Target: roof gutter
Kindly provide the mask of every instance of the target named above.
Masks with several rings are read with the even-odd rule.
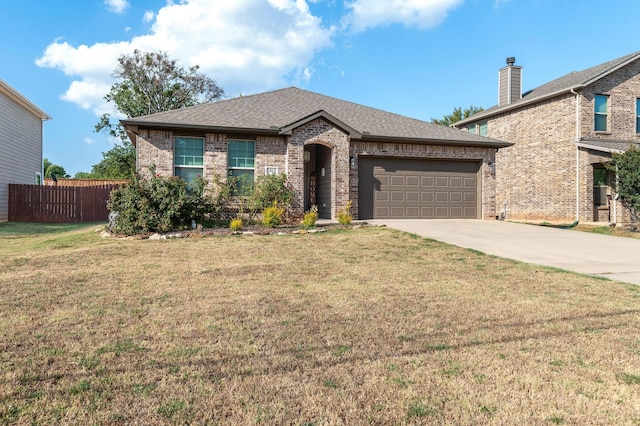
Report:
[[[544,95],[529,99],[523,98],[521,99],[525,99],[510,105],[491,110],[484,111],[473,115],[469,117],[451,124],[451,127],[458,127],[458,125],[463,125],[471,122],[475,122],[481,119],[496,115],[522,107],[532,103],[541,101],[567,93],[575,93],[575,90],[583,88],[585,84],[580,84]]]
[[[505,142],[489,139],[485,142],[477,141],[450,140],[446,139],[428,139],[404,137],[394,137],[371,135],[363,134],[361,141],[365,142],[369,141],[374,142],[389,142],[396,143],[400,142],[416,144],[444,145],[447,146],[465,146],[469,147],[494,148],[498,149],[508,147],[515,144],[510,142]]]
[[[210,131],[224,133],[252,133],[272,135],[276,135],[280,134],[280,127],[274,126],[267,128],[249,128],[231,127],[217,126],[199,125],[183,123],[150,122],[131,120],[120,120],[121,124],[124,126],[134,126],[139,128],[162,129],[170,128],[175,129],[189,129],[205,131]]]

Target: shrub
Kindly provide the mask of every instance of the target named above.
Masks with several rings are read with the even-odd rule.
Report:
[[[278,202],[274,201],[272,206],[264,209],[262,213],[263,217],[263,223],[265,226],[274,227],[278,226],[282,224],[282,219],[284,212],[284,208],[278,206]]]
[[[241,218],[236,218],[232,220],[230,224],[230,229],[235,232],[241,230],[243,227],[243,222]]]
[[[155,167],[150,167],[151,178],[147,179],[136,174],[131,182],[111,192],[107,205],[108,210],[117,212],[110,231],[120,234],[130,235],[143,234],[153,232],[166,232],[190,227],[193,222],[200,223],[206,218],[211,219],[218,219],[227,203],[230,195],[229,187],[214,178],[214,188],[209,188],[205,180],[200,177],[190,185],[180,177],[161,177],[155,173]]]
[[[282,207],[284,212],[289,208],[293,199],[294,192],[287,183],[287,178],[286,174],[280,174],[278,175],[270,175],[260,176],[257,180],[247,199],[248,208],[253,216],[271,207],[275,201]]]
[[[617,175],[616,182],[617,186],[616,190],[624,207],[630,210],[632,226],[637,227],[640,220],[640,149],[633,147],[621,154],[614,154],[611,163],[607,168],[614,171]]]
[[[352,201],[350,199],[345,206],[345,207],[341,209],[337,212],[338,218],[338,222],[343,225],[347,225],[351,223],[353,219],[353,216],[351,212],[352,205]]]
[[[311,228],[315,226],[318,218],[318,207],[314,204],[309,211],[305,213],[303,218],[302,223],[303,228],[307,229]]]

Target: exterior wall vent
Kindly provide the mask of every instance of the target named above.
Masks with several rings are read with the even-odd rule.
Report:
[[[507,66],[499,70],[498,105],[499,107],[511,104],[521,99],[522,89],[522,66],[515,66],[515,57],[510,57],[506,59]]]

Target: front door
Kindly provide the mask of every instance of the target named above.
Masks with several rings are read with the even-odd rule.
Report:
[[[319,218],[331,219],[331,179],[332,175],[331,162],[332,150],[320,144],[312,144],[306,146],[304,155],[305,163],[305,190],[304,205],[305,211],[308,211],[315,204],[318,208],[318,214]]]

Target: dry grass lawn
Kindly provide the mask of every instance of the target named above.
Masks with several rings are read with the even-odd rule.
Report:
[[[308,235],[217,237],[160,241],[99,239],[91,227],[55,233],[0,237],[0,424],[283,424],[287,425],[490,424],[640,424],[640,287],[608,281],[502,259],[377,227]]]

